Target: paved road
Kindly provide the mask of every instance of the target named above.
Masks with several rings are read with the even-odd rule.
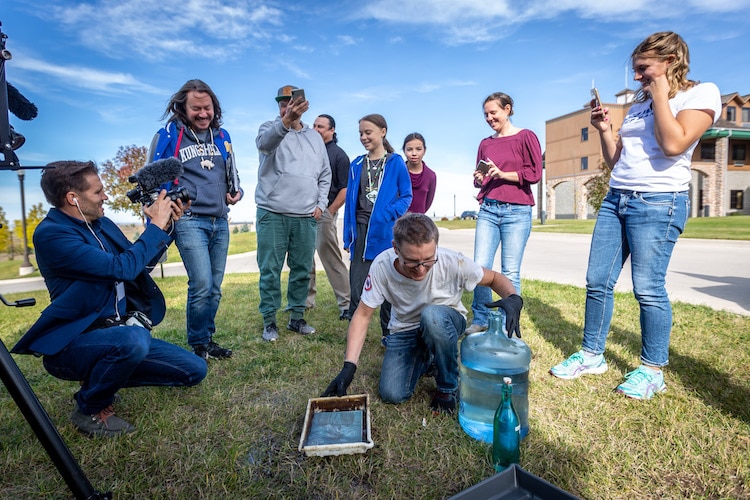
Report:
[[[750,316],[750,241],[712,240],[685,239],[678,240],[667,275],[667,287],[671,300],[708,306]],[[522,277],[585,287],[585,274],[591,235],[564,234],[532,232],[525,254],[522,269]],[[469,257],[473,256],[474,229],[452,230],[440,229],[440,245],[460,251]],[[43,279],[39,278],[23,278],[0,282],[0,294],[44,289]],[[258,272],[255,252],[250,253],[228,256],[227,273]],[[632,287],[629,266],[625,266],[617,286],[618,291],[631,291]],[[164,264],[164,276],[185,275],[184,267],[180,264]],[[153,274],[160,275],[160,270],[158,266]],[[322,270],[322,266],[318,264],[318,270]]]

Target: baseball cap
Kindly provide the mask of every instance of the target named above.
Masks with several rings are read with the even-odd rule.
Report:
[[[279,88],[277,94],[276,101],[278,102],[284,99],[291,99],[292,95],[292,91],[298,89],[298,87],[290,85],[286,85]]]

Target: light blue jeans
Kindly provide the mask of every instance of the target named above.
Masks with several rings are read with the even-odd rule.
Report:
[[[640,322],[642,339],[641,360],[645,365],[664,366],[668,363],[668,351],[672,322],[672,309],[665,286],[665,276],[675,243],[685,227],[690,210],[688,192],[643,193],[616,189],[610,189],[603,202],[598,215],[591,243],[587,274],[585,320],[583,342],[583,349],[594,354],[603,354],[614,308],[614,286],[626,261],[630,256],[634,294],[640,306]]]
[[[381,399],[387,403],[400,403],[409,399],[412,395],[419,379],[434,361],[437,368],[436,383],[438,392],[455,393],[458,387],[458,337],[465,330],[466,322],[462,314],[449,306],[429,305],[422,311],[419,329],[391,334],[382,339],[386,349],[382,364],[379,389]]]
[[[228,219],[193,215],[183,215],[175,225],[175,240],[188,276],[188,291],[186,317],[187,323],[187,340],[189,345],[193,346],[206,344],[210,342],[216,330],[215,320],[221,297],[221,287],[224,275],[229,243]]]
[[[501,246],[501,273],[511,281],[520,296],[521,291],[520,270],[524,252],[531,230],[531,206],[504,203],[489,199],[484,199],[477,218],[474,247],[474,261],[485,268],[492,269],[498,247]],[[485,304],[492,301],[492,292],[489,287],[477,286],[474,291],[472,306],[473,315],[472,324],[488,326],[488,309]]]

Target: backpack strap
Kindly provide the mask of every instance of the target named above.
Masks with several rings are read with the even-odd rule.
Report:
[[[184,125],[180,130],[178,136],[174,153],[173,157],[178,158],[178,154],[181,141],[184,131]]]

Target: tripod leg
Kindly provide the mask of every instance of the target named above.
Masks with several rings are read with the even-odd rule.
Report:
[[[50,457],[70,489],[77,499],[111,498],[110,493],[101,494],[94,489],[78,463],[65,443],[2,341],[0,341],[0,377],[20,410]]]

